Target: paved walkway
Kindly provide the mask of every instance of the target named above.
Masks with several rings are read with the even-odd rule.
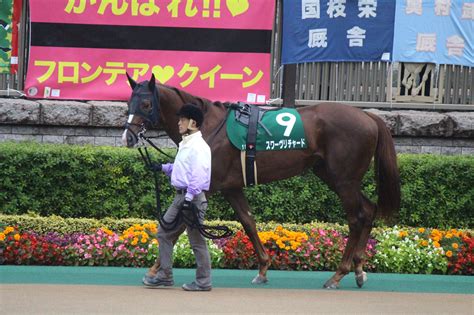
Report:
[[[150,289],[142,287],[140,280],[146,269],[94,267],[49,267],[27,266],[0,266],[0,308],[4,314],[192,314],[372,314],[474,314],[474,277],[460,276],[369,274],[369,280],[361,290],[357,288],[352,273],[342,281],[340,290],[329,291],[321,289],[323,283],[332,274],[327,272],[299,272],[269,271],[270,282],[266,285],[255,287],[249,283],[257,271],[237,270],[213,270],[213,290],[209,292],[186,292],[180,289],[180,285],[193,279],[194,269],[175,269],[175,287],[163,289]]]

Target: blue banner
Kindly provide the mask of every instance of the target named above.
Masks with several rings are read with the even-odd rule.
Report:
[[[282,64],[327,61],[387,61],[391,60],[394,27],[395,5],[395,0],[283,0],[283,23]]]
[[[397,1],[394,38],[393,60],[405,62],[430,62],[440,64],[454,64],[474,67],[474,5],[474,1],[450,0],[424,1],[407,0],[405,1]]]

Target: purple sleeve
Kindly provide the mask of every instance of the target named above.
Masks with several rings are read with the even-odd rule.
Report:
[[[194,196],[195,196],[202,192],[203,181],[207,181],[206,180],[209,176],[208,172],[203,164],[196,164],[191,174],[188,174],[189,182],[187,189],[187,194],[186,192],[185,199],[188,200],[193,200]]]
[[[162,164],[162,171],[169,177],[170,177],[173,169],[173,163],[165,163],[167,164]]]

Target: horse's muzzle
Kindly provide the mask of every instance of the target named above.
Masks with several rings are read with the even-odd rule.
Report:
[[[126,128],[122,135],[122,141],[123,145],[130,148],[135,146],[135,145],[138,141],[138,140],[135,134],[127,129]]]

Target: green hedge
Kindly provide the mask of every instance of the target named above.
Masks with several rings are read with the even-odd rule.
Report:
[[[155,212],[154,183],[152,174],[145,170],[137,149],[58,145],[41,145],[33,143],[0,143],[0,213],[11,214],[37,213],[43,216],[57,215],[66,218],[106,218],[134,218],[153,219]],[[473,228],[474,224],[474,156],[404,155],[398,155],[402,185],[402,207],[396,223],[409,226]],[[261,185],[245,190],[257,221],[267,221],[305,223],[315,220],[327,222],[345,223],[345,216],[336,195],[312,173],[265,185]],[[208,220],[235,220],[234,213],[227,202],[217,193],[209,199]],[[161,190],[161,203],[164,208],[172,202],[173,190],[166,175],[160,174]],[[370,198],[374,198],[375,186],[371,169],[364,180],[364,189]],[[153,153],[155,161],[166,162],[166,157]]]

